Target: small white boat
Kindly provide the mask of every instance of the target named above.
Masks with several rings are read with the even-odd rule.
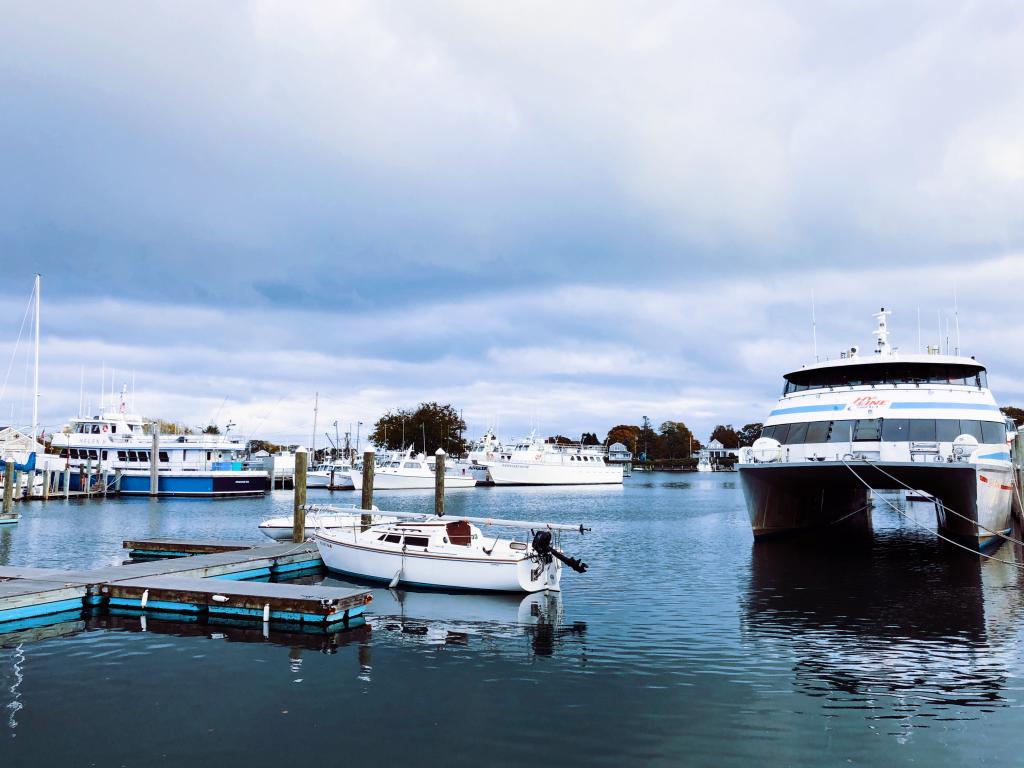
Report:
[[[375,467],[373,490],[435,489],[435,464],[432,457],[427,458],[423,453],[413,456],[411,449],[405,454],[383,462]],[[445,488],[466,488],[475,486],[478,480],[469,473],[465,473],[446,465],[445,478]],[[351,470],[350,475],[355,490],[362,490],[362,472],[357,470]]]
[[[307,473],[307,488],[326,488],[334,490],[352,489],[351,475],[352,467],[348,461],[332,463],[325,463],[318,465],[312,470]]]
[[[363,510],[353,507],[348,511],[341,511],[323,512],[314,507],[307,513],[305,522],[307,533],[318,529],[329,530],[360,527]],[[258,527],[262,533],[272,539],[279,541],[291,541],[293,536],[293,520],[291,515],[263,520]],[[376,524],[397,521],[393,516],[377,514],[374,506],[374,512],[371,516],[371,523]]]
[[[495,592],[522,592],[559,591],[563,563],[582,573],[587,569],[586,564],[565,555],[553,546],[551,530],[584,531],[582,527],[533,522],[468,518],[430,517],[405,513],[389,513],[405,520],[374,526],[364,531],[351,527],[345,529],[317,530],[314,536],[325,565],[330,570],[365,579],[386,582],[392,587],[403,585],[441,589]],[[536,529],[531,541],[518,541],[485,536],[474,523]]]

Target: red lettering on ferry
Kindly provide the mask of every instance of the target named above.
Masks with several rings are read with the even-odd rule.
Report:
[[[890,401],[883,399],[876,399],[869,396],[863,396],[856,399],[850,404],[849,408],[870,408],[887,406]]]

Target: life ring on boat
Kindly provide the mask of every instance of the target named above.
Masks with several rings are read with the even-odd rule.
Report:
[[[543,455],[542,453],[539,453],[535,454],[535,460],[539,461],[540,460],[541,460]]]
[[[107,425],[103,425],[102,430],[103,433],[107,433],[109,429]]]

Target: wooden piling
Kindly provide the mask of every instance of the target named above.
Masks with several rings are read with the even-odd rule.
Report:
[[[121,486],[122,476],[122,470],[116,468],[114,478],[114,493],[119,495]]]
[[[446,455],[443,449],[438,448],[435,454],[435,515],[439,517],[444,517],[445,489],[445,461]]]
[[[49,498],[50,490],[51,476],[49,468],[43,470],[43,476],[42,499],[46,502]]]
[[[159,427],[154,423],[153,428],[152,443],[150,459],[150,485],[149,496],[158,496],[159,486]]]
[[[370,527],[372,523],[373,493],[373,487],[375,463],[375,451],[371,448],[364,452],[363,457],[362,482],[362,492],[361,507],[364,511],[361,517],[361,528],[364,530]]]
[[[293,543],[302,543],[305,539],[305,513],[308,459],[308,451],[303,447],[299,447],[295,453],[295,462],[293,508]]]
[[[1015,487],[1011,505],[1012,513],[1024,529],[1024,505],[1022,505],[1022,494],[1024,494],[1024,426],[1020,426],[1013,442],[1013,455],[1012,459],[1013,477]]]
[[[91,496],[92,486],[92,461],[90,457],[86,463],[85,487],[83,489],[86,493],[86,497]]]
[[[63,489],[65,501],[70,498],[70,492],[71,470],[70,466],[66,466],[64,473],[63,482]]]
[[[15,473],[13,461],[7,461],[5,465],[4,482],[3,499],[2,514],[9,515],[12,511]]]

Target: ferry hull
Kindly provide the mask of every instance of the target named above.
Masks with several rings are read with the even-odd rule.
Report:
[[[529,559],[487,561],[477,558],[445,557],[423,553],[385,551],[316,534],[315,539],[326,567],[330,570],[373,581],[390,582],[398,575],[400,585],[423,587],[436,589],[493,592],[534,592],[560,589],[561,565],[555,560],[537,580],[530,579],[534,563]]]
[[[875,490],[900,490],[901,483],[936,497],[937,526],[943,534],[976,549],[1001,541],[992,531],[1005,532],[1010,528],[1012,481],[1009,466],[944,463],[936,466],[918,462],[853,463],[811,461],[774,464],[741,465],[738,469],[755,539],[814,529],[824,530],[848,522],[870,529],[871,509],[869,494],[858,476]]]

